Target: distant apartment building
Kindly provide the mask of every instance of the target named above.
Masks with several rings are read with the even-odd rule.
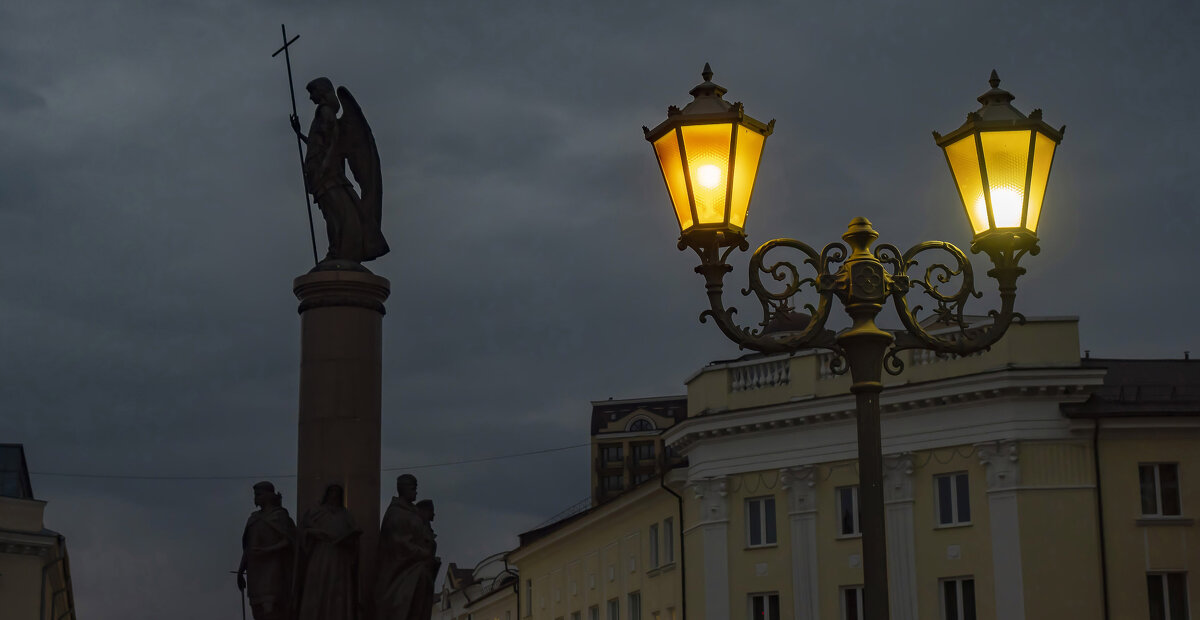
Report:
[[[960,358],[905,351],[903,372],[888,379],[881,397],[891,617],[897,620],[1014,620],[1056,618],[1177,620],[1190,617],[1189,601],[1200,601],[1200,532],[1194,519],[1200,510],[1200,361],[1080,359],[1076,318],[1036,318],[1012,329],[991,351]],[[833,372],[828,355],[815,353],[750,357],[705,366],[687,381],[687,397],[593,402],[593,508],[524,534],[507,561],[519,569],[519,617],[540,620],[654,620],[746,618],[756,620],[857,620],[862,618],[862,571],[854,397],[848,393],[850,377]],[[648,470],[632,470],[628,451],[639,442],[671,457],[637,485]],[[649,415],[639,402],[660,405],[661,415]],[[654,426],[634,428],[641,418]],[[682,417],[669,411],[685,405]]]
[[[34,497],[23,446],[19,444],[0,444],[0,618],[49,620],[76,619],[69,563],[64,536],[44,527],[43,515],[46,502]]]
[[[687,418],[687,399],[685,395],[642,399],[593,401],[591,419],[592,483],[592,504],[597,505],[609,501],[622,493],[651,479],[656,479],[665,471],[678,465],[683,460],[672,450],[663,444],[662,431]]]

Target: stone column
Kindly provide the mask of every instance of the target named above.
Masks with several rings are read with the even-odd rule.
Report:
[[[319,503],[327,485],[337,483],[344,487],[347,507],[362,531],[359,572],[360,594],[365,602],[373,581],[379,527],[382,319],[390,289],[389,281],[364,270],[313,271],[294,280],[294,293],[300,302],[301,348],[298,444],[297,517]]]
[[[726,618],[731,611],[730,605],[728,545],[729,511],[729,500],[727,496],[727,480],[723,477],[692,481],[691,487],[700,505],[700,521],[695,527],[702,535],[703,554],[705,611],[708,618]]]
[[[977,445],[979,459],[986,471],[988,502],[996,604],[996,617],[1015,620],[1024,620],[1025,616],[1017,495],[1017,486],[1019,482],[1018,455],[1018,443],[1011,441],[1000,441]]]
[[[787,492],[788,510],[791,532],[791,553],[794,619],[799,620],[819,620],[819,569],[817,551],[816,520],[817,513],[816,468],[810,465],[781,469],[780,474],[782,486]]]
[[[915,552],[914,501],[913,490],[913,459],[911,454],[885,456],[884,488],[887,534],[890,609],[892,620],[917,620],[917,574]]]

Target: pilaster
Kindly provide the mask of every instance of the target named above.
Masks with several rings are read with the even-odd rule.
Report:
[[[723,617],[731,613],[728,547],[729,514],[730,506],[727,490],[727,477],[717,477],[691,481],[690,486],[700,505],[700,518],[696,527],[701,533],[703,552],[705,610],[712,617]]]
[[[996,617],[1017,620],[1024,620],[1025,614],[1017,489],[1019,482],[1019,446],[1017,442],[1004,440],[976,445],[977,453],[986,473],[988,502],[996,604]]]
[[[917,574],[915,550],[914,501],[913,486],[913,456],[908,453],[884,456],[884,488],[887,534],[889,581],[889,593],[891,616],[893,620],[917,620]]]
[[[798,620],[817,620],[819,616],[819,575],[816,527],[817,505],[817,492],[815,488],[817,479],[817,468],[811,465],[780,469],[781,486],[786,490],[791,534],[792,579],[794,617]]]

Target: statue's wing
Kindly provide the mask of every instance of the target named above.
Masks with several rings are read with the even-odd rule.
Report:
[[[362,218],[364,237],[364,260],[370,260],[386,254],[389,250],[381,230],[382,202],[382,184],[380,158],[372,132],[355,98],[345,87],[337,87],[337,93],[344,112],[339,119],[339,151],[344,154],[349,163],[350,169],[361,191],[359,210]]]

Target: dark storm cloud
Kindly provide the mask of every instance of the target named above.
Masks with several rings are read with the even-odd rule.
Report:
[[[35,2],[0,14],[0,221],[7,259],[0,271],[0,323],[6,352],[0,364],[0,441],[23,441],[35,471],[225,476],[291,473],[295,466],[298,329],[291,283],[312,261],[281,57],[272,59],[282,21],[302,37],[292,51],[302,119],[312,118],[302,84],[322,74],[354,91],[375,131],[385,164],[385,229],[394,251],[370,267],[393,282],[385,320],[384,466],[440,463],[586,442],[590,400],[678,394],[686,377],[709,360],[739,353],[712,326],[695,323],[705,298],[690,253],[679,253],[661,179],[639,127],[661,121],[669,104],[683,105],[705,61],[752,116],[779,120],[766,152],[750,218],[751,242],[789,233],[816,245],[837,239],[852,216],[868,215],[886,240],[904,247],[927,238],[968,241],[952,184],[928,131],[956,128],[996,67],[1022,110],[1043,107],[1049,123],[1070,125],[1050,182],[1041,254],[1030,262],[1018,304],[1028,315],[1079,314],[1083,346],[1103,355],[1176,356],[1197,345],[1197,327],[1160,320],[1165,307],[1189,307],[1200,299],[1179,277],[1199,227],[1191,187],[1196,88],[1198,10],[1188,3],[1033,3],[994,15],[952,3],[813,6],[638,3],[507,5],[192,2],[164,4]],[[231,576],[254,479],[195,481],[104,480],[34,476],[35,492],[48,502],[47,525],[68,535],[80,613],[100,618],[213,617],[237,613]],[[418,469],[422,494],[438,500],[442,558],[465,565],[515,544],[516,535],[587,495],[587,454],[581,449],[480,464]],[[294,480],[275,479],[293,507]],[[383,497],[391,495],[393,472],[384,475]]]

